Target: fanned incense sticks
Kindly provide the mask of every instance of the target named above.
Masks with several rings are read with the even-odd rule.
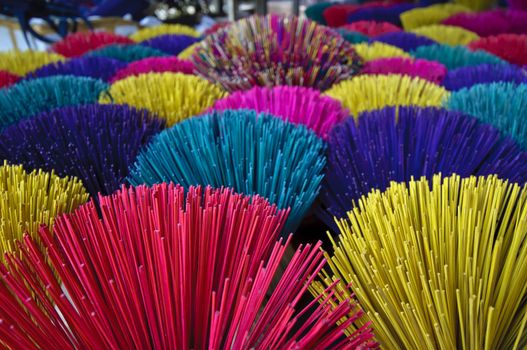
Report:
[[[518,84],[523,83],[527,83],[527,73],[518,67],[508,64],[496,64],[494,65],[486,64],[475,66],[463,67],[449,71],[445,78],[442,85],[450,91],[457,91],[463,88],[469,88],[474,85],[498,82],[510,82]]]
[[[387,33],[399,32],[403,29],[389,22],[369,21],[358,21],[346,25],[341,27],[342,28],[351,31],[355,31],[363,34],[369,37],[375,36]]]
[[[472,50],[483,50],[493,54],[513,64],[522,65],[527,65],[527,35],[511,34],[500,34],[500,35],[483,38],[470,43],[469,48]]]
[[[36,170],[30,173],[26,172],[21,165],[8,165],[4,162],[0,169],[0,251],[2,255],[6,252],[15,250],[16,246],[15,240],[20,240],[26,231],[35,238],[35,242],[40,242],[36,235],[40,224],[52,225],[56,216],[62,213],[69,212],[76,208],[81,204],[87,201],[88,196],[81,182],[75,178],[61,178],[54,174]],[[0,336],[3,344],[4,338]]]
[[[453,46],[462,45],[466,45],[474,41],[479,39],[479,36],[475,33],[459,27],[443,25],[432,25],[420,27],[412,30],[413,33],[427,37],[436,41],[441,44]]]
[[[371,43],[365,43],[355,44],[354,48],[359,56],[366,62],[382,58],[399,57],[404,57],[408,58],[411,57],[410,55],[399,48],[386,44],[379,42],[373,42]]]
[[[402,26],[400,18],[400,14],[411,9],[420,6],[413,3],[405,3],[401,3],[391,4],[387,6],[367,7],[363,7],[357,10],[352,13],[347,15],[346,23],[352,23],[358,21],[365,20],[369,20],[389,22],[399,27],[403,27]]]
[[[331,29],[317,24],[308,20],[295,17],[283,17],[276,15],[269,15],[265,17],[255,16],[241,20],[205,38],[197,47],[192,59],[199,74],[212,81],[220,83],[228,91],[249,89],[255,86],[264,86],[291,85],[313,87],[322,90],[341,80],[351,77],[358,71],[361,63],[351,44]]]
[[[102,91],[106,90],[108,86],[100,80],[85,77],[65,76],[55,76],[23,81],[7,89],[0,90],[0,130],[20,120],[29,118],[42,112],[51,110],[60,107],[95,103],[98,99],[99,95]]]
[[[238,109],[248,109],[253,110],[259,113],[264,112],[281,118],[291,123],[304,125],[315,132],[321,137],[326,138],[327,134],[335,124],[346,118],[349,114],[342,106],[340,102],[329,97],[321,95],[319,91],[309,88],[280,86],[275,88],[256,87],[248,91],[236,92],[227,97],[217,101],[211,109],[215,110]]]
[[[438,24],[443,20],[455,14],[471,11],[468,8],[462,5],[454,3],[441,3],[425,7],[420,7],[408,10],[400,15],[400,18],[403,28],[408,31],[430,25]]]
[[[387,58],[379,59],[367,62],[361,72],[363,74],[395,74],[404,75],[421,78],[436,84],[440,84],[447,73],[447,68],[438,62],[419,59],[404,58],[397,57],[393,58]]]
[[[141,42],[163,35],[170,34],[185,35],[195,37],[199,37],[200,35],[196,30],[191,27],[185,25],[175,24],[164,24],[159,26],[147,27],[139,30],[130,36],[131,39],[137,42]]]
[[[424,176],[431,179],[434,174],[440,173],[446,176],[455,173],[461,176],[497,174],[501,178],[520,183],[527,182],[527,154],[511,139],[503,137],[499,130],[489,125],[481,123],[475,118],[455,112],[435,108],[389,107],[382,110],[362,113],[356,122],[350,118],[335,127],[328,138],[328,163],[320,197],[322,205],[321,217],[329,224],[334,226],[333,217],[342,218],[353,207],[353,203],[373,189],[385,190],[392,181],[405,182]]]
[[[277,118],[247,110],[232,111],[226,110],[188,119],[157,135],[139,154],[136,162],[130,169],[129,181],[134,185],[167,182],[171,181],[186,186],[195,185],[228,186],[241,193],[261,195],[280,208],[291,208],[291,213],[284,230],[285,233],[293,232],[310,208],[319,191],[325,164],[325,144],[316,134],[301,125],[294,125]]]
[[[149,39],[140,43],[145,46],[151,47],[158,50],[170,55],[177,55],[185,49],[195,43],[199,41],[199,39],[191,36],[185,35],[170,34],[166,34]]]
[[[370,39],[370,42],[376,41],[391,45],[399,48],[403,50],[408,52],[422,46],[432,45],[437,44],[437,42],[427,37],[408,32],[391,32],[393,33],[388,33],[377,36]]]
[[[485,122],[493,125],[512,138],[525,148],[527,145],[527,125],[525,121],[527,117],[527,85],[523,84],[519,84],[498,82],[499,83],[481,84],[475,85],[469,88],[464,88],[456,92],[452,93],[445,105],[449,109],[463,112],[472,115]]]
[[[20,80],[19,76],[8,71],[0,70],[0,89],[2,88],[6,88],[14,84]]]
[[[338,279],[337,297],[347,300],[353,291],[368,317],[374,324],[376,339],[386,349],[522,349],[527,345],[527,333],[525,329],[527,310],[525,302],[527,286],[527,189],[509,183],[494,176],[462,179],[458,175],[442,179],[439,174],[430,182],[425,179],[404,184],[393,183],[385,193],[374,191],[360,200],[359,205],[349,212],[347,218],[338,222],[341,235],[332,240],[334,255],[326,255],[330,268],[322,273],[310,289],[317,295]],[[361,318],[358,324],[366,321]]]
[[[350,31],[342,28],[338,28],[337,31],[344,39],[350,43],[355,44],[364,42],[368,42],[368,37],[358,32],[356,32]]]
[[[481,36],[488,36],[509,33],[526,33],[525,23],[527,22],[527,12],[522,11],[495,9],[497,10],[493,10],[475,13],[462,13],[449,17],[442,22],[443,24],[461,27],[471,31]]]
[[[64,60],[63,56],[53,53],[38,51],[7,51],[3,52],[0,52],[0,70],[4,70],[22,77],[29,72],[47,64]]]
[[[100,56],[114,59],[125,62],[131,62],[139,60],[150,57],[158,57],[169,56],[161,51],[147,46],[139,45],[109,45],[99,49],[90,52],[86,55],[96,56]]]
[[[461,46],[434,45],[422,46],[409,53],[416,58],[420,58],[439,62],[446,66],[448,70],[468,66],[473,66],[483,64],[502,64],[506,62],[500,58],[484,51],[471,51],[465,47]]]
[[[166,119],[169,126],[202,112],[207,108],[213,105],[215,101],[225,96],[225,92],[220,88],[199,77],[177,73],[150,73],[137,76],[133,76],[114,82],[106,94],[101,95],[100,103],[109,103],[126,104],[139,108],[145,108]]]
[[[89,105],[57,109],[20,122],[3,130],[0,136],[0,159],[5,159],[14,164],[22,164],[28,170],[39,169],[54,171],[60,176],[75,176],[81,180],[91,196],[96,197],[98,193],[109,194],[118,189],[128,173],[128,167],[133,163],[140,148],[149,142],[150,138],[161,130],[165,125],[164,121],[153,116],[146,111],[136,110],[127,106],[99,105]]]
[[[102,221],[93,203],[83,206],[72,214],[60,217],[54,225],[54,238],[44,226],[40,231],[40,237],[44,241],[50,264],[43,263],[45,250],[40,250],[28,236],[18,245],[24,260],[8,254],[6,264],[0,266],[1,278],[0,288],[2,320],[0,334],[3,343],[12,348],[107,349],[241,349],[303,349],[314,348],[363,349],[376,347],[369,325],[345,336],[344,331],[361,316],[359,312],[337,326],[337,322],[345,315],[353,315],[357,308],[351,299],[338,303],[336,292],[332,287],[326,289],[323,298],[318,298],[305,307],[299,305],[300,298],[307,292],[308,285],[325,264],[319,244],[303,246],[297,249],[281,275],[277,271],[289,242],[276,241],[287,214],[258,197],[248,197],[233,193],[230,189],[205,189],[190,187],[186,193],[181,186],[162,184],[149,188],[143,186],[122,190],[111,196],[98,198],[102,209]]]
[[[124,68],[116,72],[116,74],[111,78],[111,82],[114,83],[119,80],[121,80],[131,76],[138,76],[142,74],[153,73],[161,73],[166,72],[190,74],[193,74],[193,64],[189,61],[180,59],[176,57],[151,57],[130,63]]]
[[[68,58],[81,56],[90,51],[98,49],[108,45],[119,44],[131,44],[135,42],[127,37],[108,32],[94,32],[91,31],[87,32],[78,32],[67,35],[64,39],[57,42],[51,46],[51,50],[62,55],[63,56]]]
[[[394,74],[392,75],[362,75],[338,84],[326,92],[327,95],[341,101],[343,106],[348,109],[355,118],[359,113],[370,110],[379,109],[388,106],[402,106],[409,105],[425,107],[436,106],[441,106],[448,97],[449,93],[444,88],[420,78]]]
[[[107,81],[119,70],[125,67],[127,63],[106,57],[86,56],[68,60],[68,61],[53,63],[43,66],[27,75],[28,78],[36,77],[37,78],[60,75],[84,76]]]

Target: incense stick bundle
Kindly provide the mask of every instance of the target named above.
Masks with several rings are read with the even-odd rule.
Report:
[[[196,30],[191,27],[185,25],[175,24],[163,24],[161,25],[153,26],[140,29],[129,37],[136,42],[141,42],[163,35],[171,34],[192,36],[198,38],[200,35]]]
[[[213,82],[217,82],[229,91],[250,89],[254,86],[267,86],[288,85],[312,87],[322,90],[341,80],[351,77],[358,71],[361,63],[352,46],[333,30],[305,19],[294,17],[284,17],[276,15],[269,15],[265,17],[253,16],[239,21],[205,38],[197,47],[191,58],[199,74]]]
[[[501,34],[494,36],[486,37],[470,43],[469,48],[472,50],[483,50],[499,57],[510,63],[522,66],[527,65],[527,34]]]
[[[339,27],[351,31],[355,31],[363,34],[369,37],[375,36],[388,33],[399,32],[403,30],[401,28],[389,22],[375,21],[358,21]]]
[[[51,46],[51,50],[65,57],[69,58],[82,56],[86,53],[109,45],[120,44],[131,44],[135,42],[127,37],[108,32],[95,31],[90,31],[86,32],[78,32],[69,34],[63,39],[55,43]]]
[[[398,47],[393,46],[380,42],[373,42],[369,43],[365,43],[355,44],[354,48],[359,56],[366,62],[382,58],[401,57],[406,58],[410,58],[411,56]]]
[[[0,52],[0,70],[4,70],[17,75],[22,76],[40,67],[50,63],[64,60],[64,57],[58,54],[40,51],[7,51],[3,52]]]
[[[60,75],[84,76],[102,80],[106,82],[119,70],[125,67],[126,63],[118,60],[105,57],[90,56],[86,56],[68,60],[68,61],[53,63],[43,66],[27,74],[26,78],[39,78]]]
[[[228,109],[248,109],[273,115],[281,118],[293,124],[303,124],[323,138],[326,138],[329,131],[339,122],[349,115],[339,102],[327,96],[321,95],[319,91],[310,88],[298,87],[279,86],[274,88],[256,87],[247,91],[239,91],[215,102],[211,109],[220,111]]]
[[[363,74],[378,74],[387,75],[391,74],[406,75],[412,77],[418,77],[439,85],[447,73],[446,67],[439,63],[434,61],[430,61],[419,59],[404,58],[398,57],[393,58],[382,58],[367,62],[361,72]]]
[[[430,25],[417,28],[412,30],[413,33],[427,37],[441,44],[453,46],[462,45],[466,45],[470,43],[479,39],[479,36],[475,33],[465,29],[459,27],[439,24],[435,25]]]
[[[60,176],[75,176],[81,180],[91,196],[96,197],[98,193],[110,194],[119,188],[128,173],[128,167],[134,162],[139,149],[150,141],[151,137],[163,129],[165,125],[163,120],[144,110],[137,110],[128,106],[100,105],[83,106],[60,108],[20,122],[5,129],[0,134],[0,158],[16,164],[22,164],[28,170],[39,169],[54,171]]]
[[[8,165],[5,161],[0,168],[0,251],[2,255],[6,252],[16,250],[16,241],[21,239],[26,232],[33,236],[36,242],[40,242],[36,234],[41,224],[51,225],[57,215],[72,211],[88,200],[88,196],[81,182],[74,177],[59,177],[53,172],[48,173],[41,170],[35,170],[30,173],[25,171],[21,165]]]
[[[527,83],[527,75],[521,68],[508,64],[497,64],[493,65],[489,64],[483,64],[483,65],[464,67],[452,70],[448,72],[442,85],[450,91],[457,91],[463,88],[469,88],[474,85],[481,84],[486,84],[496,82],[509,82],[518,84],[523,83]]]
[[[201,40],[192,36],[176,34],[166,34],[159,36],[141,42],[141,45],[147,46],[158,50],[170,55],[177,55],[185,49],[193,44]]]
[[[0,89],[2,88],[6,88],[16,83],[20,80],[19,76],[8,71],[2,70],[0,70]]]
[[[511,184],[494,176],[462,179],[458,176],[443,178],[437,174],[430,182],[425,179],[404,184],[393,183],[384,193],[373,191],[338,223],[341,235],[332,241],[335,254],[326,256],[330,266],[310,288],[316,295],[339,279],[338,297],[345,299],[353,292],[375,327],[376,338],[383,348],[396,349],[403,347],[409,349],[523,349],[527,344],[526,319],[527,265],[523,263],[527,258],[527,188]],[[360,319],[358,325],[366,320]]]
[[[127,77],[112,84],[107,94],[101,95],[100,103],[108,103],[127,104],[134,107],[148,109],[166,120],[169,126],[202,112],[209,107],[213,105],[215,101],[225,96],[225,92],[220,88],[199,77],[180,73],[150,73]]]
[[[500,178],[519,183],[527,182],[527,154],[513,140],[503,137],[499,130],[487,124],[480,123],[477,119],[460,113],[434,108],[401,107],[397,108],[390,107],[381,110],[362,113],[356,122],[352,119],[346,120],[333,129],[328,139],[328,161],[320,195],[321,209],[318,214],[328,224],[335,228],[333,217],[342,218],[346,216],[346,212],[352,209],[354,203],[373,189],[385,190],[392,181],[405,182],[424,176],[430,180],[434,174],[440,173],[446,176],[454,173],[461,176],[497,174]]]
[[[437,42],[429,38],[409,32],[404,32],[396,32],[388,33],[377,36],[370,39],[370,42],[376,41],[400,48],[404,51],[409,52],[416,49],[421,46],[424,46],[437,44]]]
[[[3,321],[0,327],[1,342],[11,348],[114,349],[260,349],[337,348],[342,349],[375,348],[369,325],[345,337],[344,332],[360,314],[336,326],[337,320],[357,309],[351,298],[339,303],[332,287],[326,289],[324,297],[303,307],[298,304],[309,284],[324,265],[320,244],[299,247],[282,274],[276,272],[289,242],[276,241],[288,211],[280,211],[261,198],[243,196],[226,189],[190,187],[187,191],[176,185],[161,184],[150,188],[143,186],[122,190],[111,196],[98,198],[103,212],[100,220],[93,201],[71,214],[60,217],[54,225],[54,236],[44,227],[39,231],[46,249],[39,249],[27,235],[18,247],[24,261],[10,254],[5,265],[0,265],[0,295],[3,301],[0,306]],[[278,280],[277,286],[270,287],[274,277]],[[43,262],[48,257],[49,265]]]
[[[110,58],[129,63],[150,57],[163,57],[168,55],[161,51],[150,47],[136,44],[132,45],[122,45],[112,44],[99,49],[88,52],[87,55],[92,56],[105,57]]]
[[[446,66],[449,70],[467,66],[473,66],[483,64],[505,64],[507,62],[492,54],[482,51],[472,51],[462,46],[434,45],[429,45],[427,46],[422,46],[410,52],[411,55],[416,58],[420,58],[439,62]]]
[[[341,101],[342,105],[349,110],[354,117],[357,117],[360,112],[378,109],[388,106],[404,106],[409,105],[425,107],[436,106],[441,106],[444,101],[448,98],[449,93],[444,88],[419,78],[392,74],[394,75],[362,75],[338,84],[326,92],[327,95]]]
[[[176,57],[150,57],[130,63],[122,69],[116,72],[114,76],[111,78],[111,82],[114,83],[119,80],[121,80],[131,76],[138,76],[142,74],[153,73],[159,73],[168,72],[177,73],[192,74],[194,69],[193,64],[189,61],[180,59]]]
[[[237,191],[248,195],[257,194],[266,198],[281,209],[291,208],[291,213],[284,229],[285,233],[293,232],[307,213],[318,194],[325,164],[325,146],[323,141],[313,132],[301,125],[295,125],[269,115],[261,114],[248,110],[231,111],[227,110],[188,119],[157,135],[139,154],[136,162],[130,169],[129,182],[134,185],[173,182],[184,186],[197,185],[210,185],[214,187],[231,187]]]
[[[107,84],[99,80],[86,77],[66,76],[55,76],[23,81],[7,89],[0,90],[0,130],[23,119],[26,119],[42,112],[65,106],[80,105],[95,103],[98,99],[100,93],[108,88]]]
[[[525,122],[527,115],[527,85],[523,84],[519,84],[498,82],[499,83],[481,84],[475,85],[469,88],[464,88],[456,92],[452,93],[445,105],[448,109],[458,111],[472,115],[485,122],[493,125],[507,135],[508,135],[523,147],[527,147],[527,126]]]

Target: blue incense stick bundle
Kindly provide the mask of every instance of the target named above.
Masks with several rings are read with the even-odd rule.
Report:
[[[19,83],[7,89],[0,90],[0,130],[18,121],[55,108],[67,106],[89,104],[97,102],[100,94],[108,88],[107,84],[100,80],[86,77],[66,76],[54,76],[18,82]]]
[[[382,34],[374,37],[370,39],[370,42],[378,41],[400,48],[405,51],[409,52],[409,51],[417,49],[418,47],[437,44],[437,42],[431,39],[424,36],[420,35],[414,33],[401,31],[402,32],[394,32]]]
[[[325,164],[325,144],[316,134],[302,125],[295,125],[266,114],[258,114],[254,111],[246,110],[226,110],[188,119],[179,123],[157,135],[139,154],[136,162],[130,169],[129,181],[134,185],[170,182],[178,183],[186,187],[192,185],[210,185],[214,187],[228,186],[241,193],[261,195],[280,208],[292,208],[283,232],[289,233],[294,231],[311,206],[319,191]]]

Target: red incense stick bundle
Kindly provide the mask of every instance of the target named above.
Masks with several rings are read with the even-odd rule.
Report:
[[[336,304],[336,293],[331,286],[324,295],[301,310],[296,309],[301,297],[324,264],[324,259],[319,245],[299,247],[273,289],[271,284],[289,242],[276,241],[288,213],[273,206],[260,197],[249,197],[234,193],[229,189],[190,187],[187,192],[181,186],[165,183],[151,187],[124,188],[110,196],[99,196],[101,220],[93,202],[83,206],[73,213],[56,219],[53,237],[45,226],[39,231],[51,264],[45,264],[46,256],[27,234],[18,246],[23,257],[13,254],[6,256],[6,265],[0,265],[0,316],[0,339],[8,348],[77,349],[266,349],[326,348],[331,347],[342,349],[375,346],[369,325],[354,331],[348,327],[360,316],[349,299]],[[337,325],[337,321],[350,314],[355,316]]]

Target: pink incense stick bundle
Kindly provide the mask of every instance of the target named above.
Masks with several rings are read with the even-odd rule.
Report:
[[[341,28],[351,31],[358,32],[363,34],[369,37],[390,33],[402,31],[401,28],[389,22],[382,22],[366,20],[363,20],[344,25]]]
[[[121,80],[130,76],[135,76],[155,72],[163,73],[161,72],[172,72],[177,73],[192,74],[194,69],[192,62],[175,57],[149,57],[147,58],[132,62],[122,69],[118,71],[111,79],[111,83]]]
[[[250,90],[236,92],[222,99],[217,101],[211,109],[215,110],[238,109],[247,109],[268,113],[295,124],[302,124],[313,130],[319,136],[325,138],[334,125],[338,123],[349,115],[349,112],[342,106],[340,102],[330,97],[321,95],[319,91],[314,89],[301,87],[278,86],[273,88],[259,87],[255,87]]]
[[[522,66],[527,65],[527,34],[519,35],[521,34],[501,34],[498,35],[481,38],[470,43],[468,46],[472,51],[482,50],[504,59],[510,63]]]
[[[0,316],[0,335],[3,345],[13,349],[228,349],[366,348],[376,346],[369,325],[355,330],[349,326],[361,316],[352,301],[338,302],[333,286],[304,308],[297,309],[299,301],[325,262],[319,244],[300,247],[295,253],[275,286],[270,286],[289,242],[276,241],[288,213],[276,208],[260,197],[249,197],[234,193],[229,189],[190,187],[186,192],[181,186],[165,183],[151,187],[124,188],[110,196],[99,196],[101,219],[93,202],[86,204],[71,214],[60,217],[55,223],[53,236],[45,226],[38,232],[47,250],[41,250],[27,234],[18,245],[19,252],[7,255],[5,265],[0,265]],[[351,314],[352,321],[336,322]]]
[[[395,57],[393,58],[383,58],[367,62],[364,67],[361,73],[366,74],[377,74],[381,75],[396,74],[407,75],[413,77],[419,77],[437,84],[441,83],[447,73],[446,67],[442,64],[438,62],[421,59],[404,58],[400,57]]]

